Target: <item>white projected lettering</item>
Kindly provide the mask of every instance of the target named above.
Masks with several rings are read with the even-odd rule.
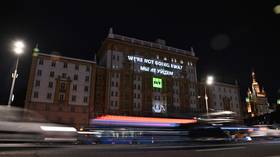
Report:
[[[136,63],[144,64],[153,65],[160,67],[161,68],[153,68],[155,67],[150,68],[149,66],[141,65],[140,68],[141,71],[151,72],[156,74],[167,75],[173,75],[174,73],[173,71],[164,69],[165,68],[175,69],[178,70],[182,70],[182,65],[170,63],[162,61],[151,59],[135,56],[128,56],[128,60],[133,62]]]

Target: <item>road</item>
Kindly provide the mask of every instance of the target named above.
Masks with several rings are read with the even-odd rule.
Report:
[[[17,148],[11,149],[1,149],[0,156],[11,157],[50,157],[48,156],[57,157],[122,157],[208,157],[206,156],[213,157],[280,157],[280,141],[275,141],[273,142],[262,142],[247,144],[236,144],[202,145],[193,146],[177,145],[83,145],[65,146],[61,146],[53,148],[33,148],[32,146],[28,146],[19,150]]]

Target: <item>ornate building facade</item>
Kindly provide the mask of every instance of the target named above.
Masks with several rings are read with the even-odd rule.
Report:
[[[256,77],[255,72],[252,72],[252,82],[251,89],[249,88],[247,93],[246,102],[246,109],[247,113],[250,117],[259,116],[264,114],[269,113],[269,104],[268,102],[266,93],[263,87],[261,88],[257,81],[256,82]]]

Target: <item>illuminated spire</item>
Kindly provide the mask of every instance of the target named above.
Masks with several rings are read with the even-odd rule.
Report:
[[[33,50],[35,53],[39,52],[38,44],[38,42]]]
[[[253,84],[256,83],[257,83],[256,80],[255,72],[253,70],[252,72],[252,80]]]

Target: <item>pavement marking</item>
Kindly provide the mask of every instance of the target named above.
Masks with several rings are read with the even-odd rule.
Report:
[[[231,147],[229,148],[216,148],[208,149],[204,149],[194,150],[198,152],[212,151],[220,151],[229,150],[240,149],[244,149],[247,147]]]

